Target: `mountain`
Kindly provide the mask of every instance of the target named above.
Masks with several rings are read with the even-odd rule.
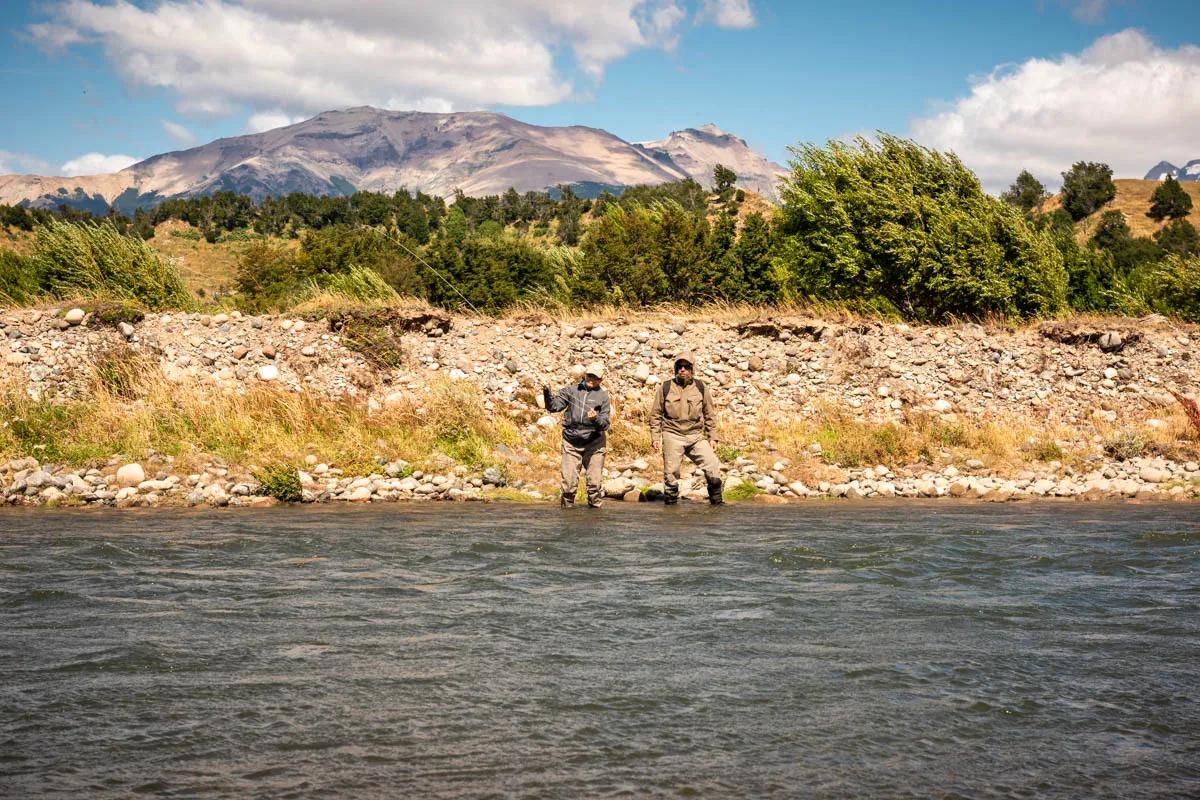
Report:
[[[663,139],[637,144],[648,153],[657,154],[686,171],[688,175],[706,186],[712,183],[713,168],[719,163],[732,169],[738,176],[738,185],[773,199],[777,196],[776,185],[780,177],[787,174],[787,170],[750,149],[744,140],[723,131],[710,122],[700,127],[673,132]]]
[[[1146,174],[1144,179],[1160,181],[1171,175],[1178,181],[1200,181],[1200,159],[1195,159],[1188,162],[1182,167],[1176,167],[1167,161],[1161,161]]]
[[[62,204],[102,211],[110,205],[125,213],[173,197],[186,197],[227,190],[259,197],[297,192],[342,195],[359,190],[391,192],[401,188],[449,197],[458,189],[471,196],[498,194],[512,187],[522,192],[571,183],[584,195],[639,184],[659,184],[691,177],[710,186],[712,165],[720,161],[746,177],[738,183],[774,198],[772,178],[784,170],[749,149],[745,142],[712,126],[676,132],[658,142],[635,145],[601,129],[581,126],[547,127],[527,124],[496,112],[432,113],[392,111],[361,107],[323,113],[303,122],[257,134],[220,139],[195,148],[154,156],[113,174],[72,178],[26,175],[0,176],[0,203],[53,207]]]

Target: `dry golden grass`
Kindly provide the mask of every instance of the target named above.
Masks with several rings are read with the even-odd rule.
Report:
[[[666,323],[678,320],[727,324],[791,316],[801,316],[831,322],[853,322],[870,318],[841,304],[804,301],[771,305],[759,305],[721,301],[708,301],[702,306],[692,306],[676,303],[665,303],[652,306],[634,307],[611,305],[599,305],[582,308],[542,306],[532,302],[519,302],[494,318],[484,315],[477,317],[483,319],[528,320],[547,323],[577,324],[581,322],[611,322],[619,320],[636,321],[646,324]]]
[[[179,220],[169,220],[157,226],[154,237],[149,243],[158,252],[169,257],[176,266],[189,290],[195,293],[201,290],[207,295],[232,288],[239,258],[248,243],[239,241],[221,241],[213,244],[205,241],[199,230]],[[280,239],[284,245],[291,248],[299,248],[298,240]]]
[[[1157,181],[1133,179],[1118,179],[1114,181],[1117,191],[1115,198],[1092,215],[1076,224],[1076,235],[1082,242],[1090,237],[1102,213],[1114,209],[1122,212],[1134,236],[1150,236],[1165,225],[1165,221],[1157,222],[1146,215],[1151,206],[1153,193],[1161,184]],[[1193,203],[1192,211],[1187,218],[1194,225],[1200,228],[1200,182],[1181,182],[1181,186],[1192,197]],[[1048,214],[1061,206],[1061,195],[1054,195],[1043,204],[1042,211]]]
[[[273,463],[301,464],[308,454],[353,473],[378,472],[378,459],[402,458],[420,467],[433,464],[440,453],[464,464],[481,467],[494,462],[493,449],[498,443],[514,447],[520,438],[514,422],[487,412],[477,388],[461,382],[438,380],[394,405],[371,414],[365,402],[352,399],[333,400],[307,393],[290,392],[271,384],[256,384],[241,393],[200,383],[173,383],[157,370],[117,354],[110,360],[100,359],[88,401],[60,403],[32,399],[21,385],[0,386],[0,454],[8,458],[31,455],[43,461],[84,467],[99,464],[115,453],[139,459],[151,450],[176,457],[180,469],[197,469],[212,456],[245,468]]]

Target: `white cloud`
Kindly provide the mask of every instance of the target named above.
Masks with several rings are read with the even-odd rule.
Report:
[[[64,163],[60,169],[60,175],[69,177],[102,174],[117,172],[137,162],[139,159],[126,155],[117,154],[109,155],[98,153],[88,153]]]
[[[973,82],[969,95],[953,102],[944,112],[912,121],[909,133],[920,143],[936,148],[954,150],[992,192],[1005,188],[1022,169],[1027,169],[1051,188],[1061,184],[1061,173],[1077,160],[1100,161],[1112,166],[1116,177],[1140,177],[1160,159],[1182,163],[1200,155],[1200,47],[1159,48],[1140,31],[1130,29],[1099,39],[1081,53],[1001,67]]]
[[[196,136],[185,126],[173,121],[163,119],[160,122],[165,132],[178,143],[186,147],[195,144],[197,140]]]
[[[30,36],[49,50],[82,42],[97,43],[128,84],[173,91],[180,113],[222,116],[247,106],[256,114],[307,116],[324,110],[365,104],[404,109],[415,108],[457,110],[491,106],[552,104],[586,93],[565,76],[564,63],[571,60],[588,81],[600,81],[608,64],[637,49],[672,47],[686,13],[678,0],[438,0],[363,0],[353,3],[330,3],[325,0],[162,0],[144,7],[124,0],[56,0],[49,7],[50,20],[28,27]],[[719,20],[738,20],[738,7],[749,13],[745,0],[722,3],[733,8]]]
[[[749,0],[703,0],[700,10],[697,15],[697,22],[710,21],[721,28],[739,29],[752,28],[756,23],[756,18],[750,6]]]
[[[1072,16],[1079,21],[1094,24],[1103,23],[1107,3],[1106,0],[1075,0],[1072,4]]]
[[[29,154],[0,150],[0,175],[15,174],[43,174],[51,169],[48,163]]]
[[[256,113],[250,116],[246,124],[246,133],[258,133],[290,125],[303,120],[304,116],[292,116],[278,110],[269,111]]]

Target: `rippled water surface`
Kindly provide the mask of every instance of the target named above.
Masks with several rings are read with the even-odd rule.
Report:
[[[1200,516],[1195,506],[906,504],[666,509],[619,506],[598,511],[476,505],[213,512],[0,512],[0,796],[124,797],[139,794],[186,797],[614,796],[1200,797]]]

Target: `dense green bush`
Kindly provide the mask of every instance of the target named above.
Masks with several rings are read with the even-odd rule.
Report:
[[[136,300],[153,310],[190,307],[193,301],[176,269],[140,238],[123,235],[108,221],[70,223],[51,219],[35,230],[35,249],[29,260],[41,286],[55,296],[90,295]]]
[[[526,298],[554,291],[558,284],[546,251],[525,241],[508,236],[468,236],[458,246],[448,237],[439,237],[425,257],[429,267],[421,266],[427,297],[433,302],[451,308],[472,308],[484,312],[503,310]]]
[[[1001,199],[1025,213],[1029,214],[1036,210],[1049,196],[1043,184],[1027,170],[1023,170],[1018,176],[1008,190],[1001,194]]]
[[[1064,180],[1062,190],[1062,206],[1076,222],[1093,213],[1116,196],[1116,187],[1112,180],[1112,170],[1107,164],[1080,161],[1075,163],[1070,169],[1062,174]]]
[[[255,473],[255,478],[261,483],[261,492],[282,502],[300,502],[303,498],[303,488],[297,470],[289,465],[276,464],[270,465]]]
[[[1167,218],[1175,219],[1187,216],[1191,210],[1193,203],[1192,199],[1173,176],[1167,176],[1166,180],[1155,190],[1152,196],[1152,204],[1147,216],[1160,221]]]
[[[1154,234],[1153,240],[1165,253],[1186,256],[1200,254],[1200,234],[1192,223],[1185,219],[1173,219]]]
[[[23,304],[33,301],[42,291],[33,265],[30,260],[16,253],[0,249],[0,304]]]
[[[1144,284],[1144,291],[1149,297],[1149,305],[1158,312],[1177,317],[1187,321],[1200,323],[1200,257],[1193,256],[1188,258],[1171,255],[1154,269],[1149,281]]]
[[[778,214],[774,263],[783,296],[854,302],[877,308],[890,308],[911,319],[942,320],[952,315],[975,316],[994,313],[1025,317],[1054,313],[1065,305],[1067,280],[1062,258],[1051,237],[1034,229],[1017,209],[983,192],[977,178],[955,156],[923,148],[910,141],[883,134],[877,144],[860,137],[854,144],[832,141],[824,148],[812,145],[793,149],[792,174],[781,183],[783,205]]]

